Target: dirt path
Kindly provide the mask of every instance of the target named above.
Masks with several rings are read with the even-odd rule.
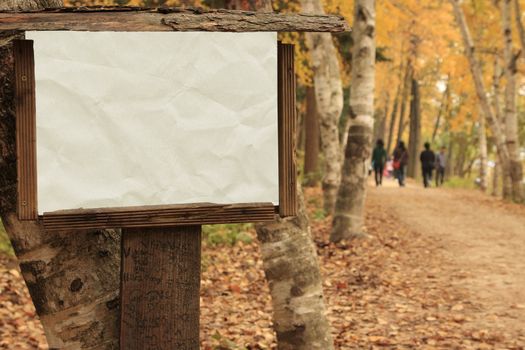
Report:
[[[512,338],[525,342],[524,334],[525,326],[525,208],[516,205],[506,204],[476,192],[435,188],[425,189],[415,184],[409,184],[404,188],[400,188],[391,181],[386,180],[384,186],[379,188],[371,187],[369,193],[369,200],[373,203],[378,203],[385,209],[395,214],[403,225],[412,230],[437,242],[432,253],[443,256],[443,266],[435,271],[429,271],[439,280],[450,283],[454,288],[466,289],[471,303],[477,314],[470,322],[481,328],[499,331]]]

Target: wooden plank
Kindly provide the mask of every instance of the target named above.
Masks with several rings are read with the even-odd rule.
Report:
[[[279,65],[278,74],[279,88],[278,99],[279,121],[279,212],[281,217],[294,216],[297,212],[297,192],[296,184],[297,179],[295,139],[296,131],[296,89],[294,63],[294,45],[278,43],[278,59]]]
[[[181,8],[163,8],[151,9],[127,7],[100,7],[90,8],[82,7],[80,8],[65,8],[26,12],[20,12],[4,11],[0,12],[0,30],[46,31],[50,30],[101,31],[209,31],[232,32],[258,32],[262,31],[285,32],[299,31],[310,32],[342,32],[350,30],[343,16],[331,15],[299,14],[293,13],[284,14],[225,10],[209,10]]]
[[[37,186],[36,163],[36,119],[35,86],[33,42],[28,40],[15,40],[14,45],[15,77],[16,135],[17,148],[18,196],[18,216],[20,220],[35,220],[38,218],[37,207]]]
[[[178,349],[199,350],[199,307],[201,236],[201,226],[182,226],[175,228],[158,228],[124,229],[122,233],[122,250],[120,307],[121,317],[120,349],[128,350],[157,349],[161,350]]]
[[[81,229],[124,228],[139,227],[156,227],[232,223],[262,222],[274,220],[275,210],[272,203],[256,203],[227,205],[207,203],[197,203],[199,204],[156,206],[151,206],[116,208],[88,209],[68,210],[45,213],[42,218],[45,229],[50,230]]]

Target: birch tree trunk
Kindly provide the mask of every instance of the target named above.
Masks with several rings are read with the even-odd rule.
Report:
[[[317,255],[311,236],[301,185],[298,181],[298,213],[296,217],[283,219],[277,218],[275,222],[256,225],[257,236],[260,243],[264,271],[269,284],[273,308],[273,324],[277,337],[278,349],[283,350],[333,350],[333,342],[328,321],[326,315],[321,278]],[[258,11],[271,11],[271,0],[262,0]]]
[[[305,155],[304,166],[305,186],[316,186],[318,182],[318,177],[317,176],[319,169],[318,170],[319,147],[319,122],[314,87],[307,87],[306,96],[306,110],[304,126],[305,124]]]
[[[503,112],[502,105],[500,99],[501,93],[500,84],[502,73],[501,68],[499,64],[499,57],[496,55],[494,62],[493,83],[493,103],[496,117],[500,122],[502,128],[502,132],[506,131],[505,130],[505,117]],[[510,173],[510,168],[501,169],[501,161],[502,160],[498,161],[499,173],[501,173],[502,183],[502,197],[506,199],[512,199],[512,189]]]
[[[264,270],[269,283],[274,313],[273,321],[278,343],[278,349],[283,350],[333,350],[333,342],[325,312],[321,277],[316,252],[312,241],[301,189],[298,185],[299,203],[298,216],[293,218],[279,219],[273,223],[256,225],[257,235],[260,242]]]
[[[489,125],[496,142],[498,157],[504,174],[510,173],[509,154],[500,122],[491,108],[487,95],[482,76],[480,65],[474,54],[475,48],[463,11],[460,6],[460,0],[449,0],[453,6],[455,18],[462,36],[465,48],[465,52],[468,59],[472,77],[475,84],[476,91],[479,102],[484,115]]]
[[[411,86],[410,112],[409,149],[409,158],[407,174],[408,176],[413,178],[417,177],[419,167],[418,166],[419,158],[418,156],[421,145],[420,146],[421,132],[421,124],[420,101],[420,97],[419,84],[417,80],[413,78]]]
[[[352,55],[352,87],[350,99],[350,124],[343,168],[341,185],[339,189],[333,223],[333,227],[330,238],[334,243],[343,239],[350,239],[362,235],[364,219],[364,206],[366,194],[367,166],[370,156],[372,144],[375,78],[375,56],[376,52],[375,39],[375,0],[356,0],[354,4],[353,50]]]
[[[305,33],[306,43],[311,55],[311,62],[314,73],[314,81],[317,106],[320,119],[321,148],[324,156],[324,174],[322,182],[324,202],[324,209],[327,214],[333,213],[337,192],[341,179],[341,150],[339,140],[339,121],[343,107],[343,89],[336,49],[333,42],[331,34],[325,33]],[[313,13],[318,14],[325,13],[320,0],[301,0],[302,9],[303,13]]]
[[[479,117],[479,131],[478,129],[479,136],[479,143],[480,165],[479,171],[480,183],[480,188],[484,193],[487,189],[487,162],[488,158],[487,151],[486,125],[484,116],[480,110]]]
[[[12,44],[7,40],[0,40],[3,44],[0,48],[0,214],[18,259],[22,273],[43,326],[50,348],[55,349],[118,349],[119,282],[120,266],[120,236],[117,232],[100,230],[49,232],[44,231],[41,222],[19,221],[16,213],[17,193],[17,179],[14,101],[14,68]],[[0,7],[19,10],[34,9],[45,7],[62,6],[62,1],[3,1]],[[14,33],[0,33],[1,36],[12,38]]]
[[[522,191],[523,171],[520,156],[520,147],[518,131],[517,102],[517,60],[518,56],[513,54],[512,49],[512,41],[511,0],[502,0],[502,21],[504,41],[504,51],[506,84],[505,97],[505,130],[506,142],[509,158],[509,170],[512,183],[512,199],[516,202],[521,202],[523,199]]]

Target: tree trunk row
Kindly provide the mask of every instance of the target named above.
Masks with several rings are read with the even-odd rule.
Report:
[[[515,101],[515,95],[516,91],[512,81],[515,69],[515,59],[512,54],[511,47],[510,4],[510,0],[504,0],[502,3],[502,15],[504,31],[505,45],[505,58],[507,74],[507,79],[512,79],[506,88],[505,127],[505,131],[502,127],[501,122],[493,111],[489,102],[483,80],[480,63],[475,56],[475,47],[459,0],[450,0],[454,10],[455,18],[461,32],[465,48],[465,52],[468,59],[478,98],[481,107],[484,115],[489,125],[496,142],[498,157],[500,163],[504,174],[510,174],[510,178],[512,183],[512,198],[516,201],[522,201],[521,187],[522,179],[522,168],[516,150],[520,148],[516,136],[517,132],[517,119],[515,116],[515,106],[511,106]]]

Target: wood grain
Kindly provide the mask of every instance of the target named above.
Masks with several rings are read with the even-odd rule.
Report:
[[[274,220],[275,209],[272,203],[255,203],[227,205],[208,203],[193,204],[112,208],[68,210],[45,213],[42,218],[45,229],[50,230],[77,229],[125,228],[138,227],[159,227],[189,225],[233,223],[263,222]]]
[[[343,16],[330,15],[259,13],[254,12],[227,10],[212,10],[173,8],[161,8],[153,9],[126,7],[98,7],[92,8],[82,7],[80,8],[65,8],[49,10],[25,12],[12,12],[4,11],[0,12],[0,30],[10,30],[41,31],[54,30],[65,31],[69,30],[84,31],[207,31],[230,32],[257,32],[264,31],[289,32],[293,31],[322,32],[342,32],[350,30]]]
[[[18,180],[18,216],[20,220],[35,220],[38,218],[37,207],[37,185],[36,162],[36,119],[35,86],[33,42],[28,40],[15,40],[14,45],[15,77],[15,99],[16,121],[17,162]]]
[[[279,210],[280,217],[295,216],[297,213],[297,190],[296,185],[297,177],[295,144],[296,126],[296,89],[294,63],[294,45],[278,43],[278,60],[279,64],[278,73],[279,88],[278,97],[279,123]]]
[[[164,349],[176,349],[199,350],[199,306],[201,238],[201,226],[182,226],[175,228],[144,228],[124,229],[122,233],[121,304],[121,317],[120,348],[125,350]]]

